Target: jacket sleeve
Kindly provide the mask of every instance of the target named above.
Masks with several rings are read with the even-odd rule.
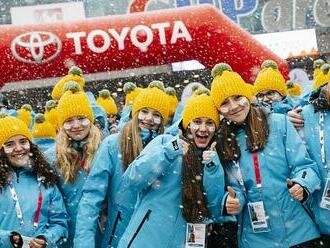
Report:
[[[225,186],[224,173],[223,168],[219,159],[218,155],[215,155],[210,163],[204,165],[203,185],[206,196],[208,208],[212,219],[216,219],[221,217],[221,203],[225,192],[224,190]]]
[[[11,231],[4,230],[0,229],[0,247],[5,248],[13,248],[13,247],[10,241],[10,235]]]
[[[229,166],[227,167],[225,175],[226,189],[228,185],[229,186],[232,187],[235,193],[237,198],[239,199],[239,203],[240,205],[238,214],[242,211],[247,201],[246,200],[245,194],[243,190],[237,180],[234,176],[234,170],[233,166]],[[221,211],[221,216],[225,216],[228,215],[226,209],[226,202],[228,195],[228,190],[227,192],[226,190],[221,203],[221,207],[222,213]]]
[[[291,171],[290,178],[291,176],[292,181],[297,183],[304,187],[304,188],[308,190],[308,193],[313,193],[316,189],[320,187],[320,180],[318,176],[316,163],[311,159],[308,153],[305,145],[291,122],[285,117],[286,128],[285,139],[286,155],[288,164]]]
[[[104,202],[106,195],[110,178],[113,173],[113,166],[111,162],[110,143],[104,141],[99,148],[93,160],[90,173],[84,185],[82,198],[81,199],[78,208],[77,220],[74,241],[75,246],[80,247],[95,247],[95,235],[97,228],[97,223],[102,204]]]
[[[178,136],[160,135],[154,139],[147,145],[136,159],[130,164],[128,168],[123,175],[121,187],[120,187],[123,192],[128,191],[134,191],[139,192],[151,185],[158,177],[165,173],[172,163],[174,163],[177,158],[183,154],[181,144],[179,140]]]
[[[68,236],[68,227],[67,223],[68,217],[65,207],[63,199],[61,194],[56,185],[53,190],[50,205],[46,207],[48,207],[48,226],[45,232],[37,235],[44,235],[47,240],[49,248],[54,247],[61,247]]]

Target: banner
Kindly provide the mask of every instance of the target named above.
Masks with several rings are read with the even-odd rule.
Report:
[[[288,67],[285,61],[274,54],[258,42],[249,34],[211,5],[200,6],[158,11],[128,15],[89,19],[72,22],[61,22],[52,24],[24,25],[8,25],[0,26],[0,69],[2,73],[0,80],[0,87],[7,82],[55,77],[65,75],[71,65],[77,65],[86,73],[102,72],[148,66],[168,64],[179,61],[196,60],[210,69],[217,63],[225,62],[231,65],[235,71],[239,72],[246,81],[253,82],[261,63],[266,59],[274,59],[285,76],[288,72]]]

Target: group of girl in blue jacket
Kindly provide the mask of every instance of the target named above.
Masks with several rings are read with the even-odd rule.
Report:
[[[258,75],[254,87],[248,84],[228,64],[218,64],[213,68],[211,90],[199,86],[185,102],[171,127],[166,126],[169,113],[169,108],[163,86],[158,83],[141,90],[128,107],[130,112],[118,133],[105,136],[95,125],[95,114],[86,94],[71,81],[57,104],[59,127],[55,145],[43,153],[32,142],[31,132],[25,124],[17,118],[0,115],[0,203],[0,247],[105,247],[151,247],[178,248],[187,247],[230,247],[223,241],[210,242],[216,226],[226,227],[227,223],[236,223],[237,231],[231,233],[239,247],[325,247],[329,246],[330,226],[330,179],[328,157],[330,140],[327,136],[330,105],[330,87],[325,80],[302,109],[300,118],[304,120],[303,127],[297,131],[291,121],[297,120],[298,113],[287,92],[285,81],[274,63],[267,60]],[[295,118],[286,117],[291,109]]]

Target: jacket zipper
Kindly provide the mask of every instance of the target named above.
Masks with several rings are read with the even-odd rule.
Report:
[[[149,220],[149,217],[152,211],[149,209],[143,218],[134,234],[133,235],[133,236],[129,242],[127,248],[130,248],[134,240],[138,234],[142,227],[146,221],[147,220]]]
[[[111,247],[111,244],[113,240],[115,233],[118,223],[121,219],[121,213],[122,212],[118,211],[114,224],[112,229],[111,236],[109,242],[109,247]]]

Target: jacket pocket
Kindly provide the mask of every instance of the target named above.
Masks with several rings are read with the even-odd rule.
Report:
[[[141,221],[137,228],[128,244],[127,248],[130,248],[133,242],[137,236],[141,229],[145,223],[145,222],[149,220],[150,215],[152,211],[149,208],[148,210]]]

